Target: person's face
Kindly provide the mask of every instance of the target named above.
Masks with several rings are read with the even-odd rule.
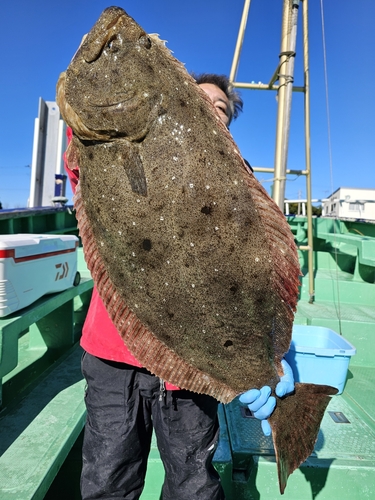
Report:
[[[220,119],[227,127],[229,123],[229,102],[228,98],[224,92],[218,87],[214,84],[208,83],[204,83],[199,85],[206,93],[209,97],[213,103]]]

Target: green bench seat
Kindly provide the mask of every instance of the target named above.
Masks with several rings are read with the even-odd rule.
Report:
[[[77,343],[62,361],[58,362],[33,389],[30,393],[6,414],[0,421],[0,499],[5,500],[36,500],[43,499],[56,475],[83,428],[85,419],[84,390],[84,382],[80,370],[81,350]]]
[[[91,278],[84,278],[79,285],[56,294],[44,296],[28,307],[0,320],[0,392],[3,404],[0,416],[0,498],[19,500],[43,499],[55,477],[81,432],[85,422],[84,383],[80,367],[81,349],[78,342],[92,292],[93,282]]]
[[[358,259],[361,264],[374,267],[375,265],[375,239],[371,237],[350,234],[348,233],[344,234],[338,233],[327,233],[319,232],[317,237],[324,239],[328,242],[333,243],[338,243],[342,244],[351,245],[357,248]]]
[[[93,284],[92,278],[83,278],[78,286],[69,288],[62,292],[44,296],[29,306],[0,320],[0,406],[5,407],[34,379],[54,362],[78,340],[87,310],[91,295]]]

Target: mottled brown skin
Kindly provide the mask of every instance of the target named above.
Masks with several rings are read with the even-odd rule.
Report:
[[[230,134],[218,118],[208,98],[156,37],[147,35],[122,9],[112,7],[105,11],[87,37],[58,83],[57,100],[65,121],[72,127],[75,135],[68,152],[71,167],[80,166],[80,181],[75,200],[78,221],[87,263],[109,314],[129,349],[144,366],[157,375],[183,388],[209,394],[226,403],[245,390],[267,384],[274,388],[282,372],[280,361],[289,348],[293,318],[298,292],[299,266],[293,237],[283,215],[245,165]],[[287,424],[281,413],[282,406],[295,397],[291,396],[281,402],[275,427]],[[311,433],[310,453],[319,428],[318,423]],[[314,411],[315,403],[308,397],[309,411]],[[305,448],[300,462],[307,457]]]

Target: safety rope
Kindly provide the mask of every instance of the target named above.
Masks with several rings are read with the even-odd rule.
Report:
[[[322,36],[323,52],[324,70],[325,86],[326,104],[327,126],[328,143],[329,161],[330,174],[331,192],[332,194],[334,192],[333,175],[332,149],[331,140],[331,134],[330,111],[329,103],[328,80],[327,63],[326,50],[325,27],[323,3],[323,0],[320,0],[321,19],[322,27]],[[340,296],[338,269],[338,264],[337,245],[335,244],[334,250],[336,269],[336,278],[337,300],[337,310],[339,326],[339,333],[342,335]],[[333,227],[334,241],[336,244],[336,224],[339,220],[337,214],[335,214]]]

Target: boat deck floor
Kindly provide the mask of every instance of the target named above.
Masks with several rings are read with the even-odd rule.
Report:
[[[324,416],[314,451],[304,464],[290,476],[283,499],[306,500],[314,499],[325,500],[339,499],[343,500],[374,499],[375,469],[375,423],[373,419],[375,403],[372,393],[372,382],[367,377],[366,370],[354,370],[353,378],[349,379],[348,391],[341,395],[333,397]],[[226,445],[230,448],[232,481],[228,484],[224,483],[227,499],[256,499],[275,500],[280,498],[272,438],[263,436],[258,420],[245,416],[237,402],[225,406],[221,419],[221,427],[225,427]],[[158,500],[164,475],[164,470],[154,441],[149,462],[145,488],[140,500]],[[353,399],[350,394],[360,397],[361,405],[357,404],[357,398]]]
[[[372,305],[357,305],[343,302],[339,305],[336,303],[329,303],[317,301],[311,304],[307,302],[299,302],[295,318],[295,322],[302,324],[303,319],[305,320],[305,324],[321,324],[323,320],[334,322],[355,322],[368,323],[374,326],[375,322],[375,307]]]

